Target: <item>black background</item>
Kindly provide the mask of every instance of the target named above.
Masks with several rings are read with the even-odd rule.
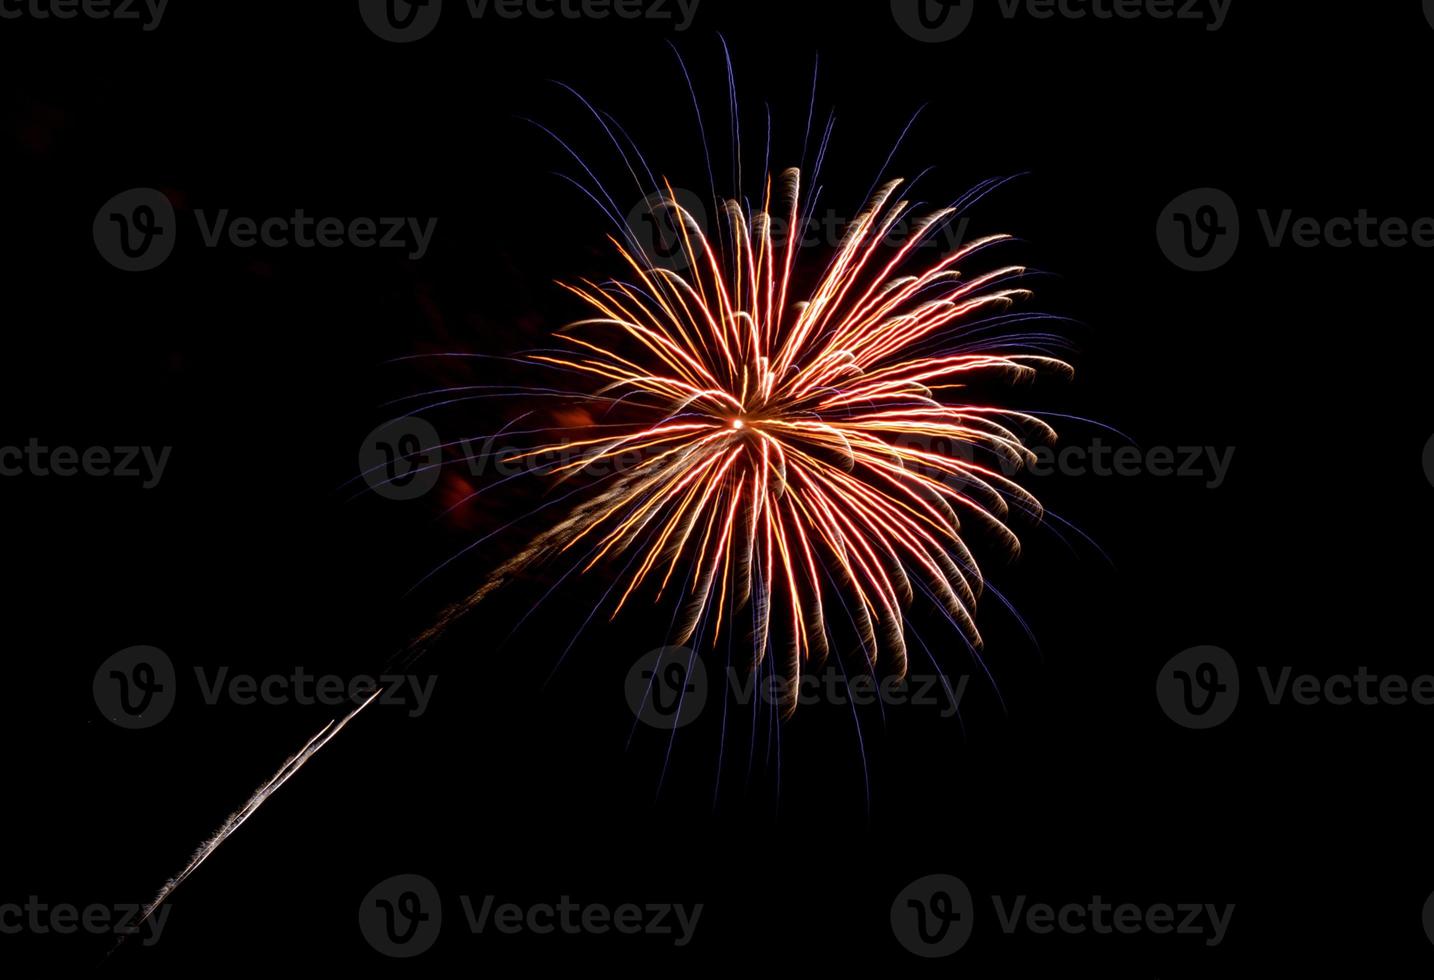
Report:
[[[177,892],[161,943],[114,953],[105,937],[0,936],[0,953],[165,971],[314,965],[499,970],[525,966],[960,969],[987,975],[1062,965],[1124,976],[1193,976],[1240,967],[1379,965],[1381,975],[1428,972],[1421,908],[1434,886],[1426,802],[1429,708],[1269,706],[1253,669],[1418,674],[1428,669],[1422,620],[1428,535],[1427,250],[1268,248],[1255,209],[1315,215],[1434,215],[1424,143],[1426,74],[1434,36],[1417,2],[1323,6],[1236,1],[1221,32],[1193,23],[1001,20],[990,2],[959,40],[924,45],[901,33],[885,4],[703,2],[685,34],[659,23],[470,20],[457,8],[423,42],[389,45],[368,32],[351,4],[175,3],[154,33],[121,23],[3,21],[5,302],[0,445],[173,445],[171,466],[156,490],[117,480],[4,478],[0,533],[6,568],[6,823],[0,901],[141,902],[327,715],[319,708],[206,706],[190,695],[155,729],[121,731],[95,710],[90,678],[107,655],[137,643],[162,647],[187,676],[197,664],[248,672],[367,672],[509,553],[507,544],[477,550],[411,595],[407,588],[444,558],[521,511],[534,485],[439,516],[462,479],[415,503],[351,496],[357,448],[395,397],[456,378],[390,359],[433,349],[509,354],[579,314],[553,280],[615,272],[601,216],[553,172],[574,169],[528,118],[540,119],[611,175],[613,151],[554,78],[614,113],[674,184],[706,186],[687,92],[669,41],[689,60],[720,169],[729,145],[720,31],[731,45],[753,172],[759,171],[763,103],[773,108],[777,166],[799,153],[814,55],[823,57],[817,104],[838,112],[823,204],[854,212],[912,111],[930,103],[893,164],[942,201],[991,176],[1026,173],[972,210],[974,231],[1017,233],[1019,259],[1041,270],[1034,307],[1068,318],[1076,381],[1030,389],[1042,408],[1100,420],[1148,446],[1235,446],[1232,474],[1218,490],[1199,479],[1044,477],[1026,484],[1109,553],[1026,527],[1022,558],[987,571],[1035,631],[1036,647],[995,601],[982,606],[987,657],[1002,697],[934,622],[924,632],[952,674],[973,672],[961,725],[920,707],[861,715],[862,748],[847,708],[811,706],[782,728],[780,762],[730,745],[719,786],[715,712],[677,738],[660,792],[667,738],[633,726],[621,686],[634,659],[664,642],[667,615],[641,609],[586,632],[550,682],[547,677],[604,586],[596,579],[566,587],[509,637],[545,583],[523,582],[456,629],[424,665],[439,676],[432,710],[417,720],[377,708],[316,759]],[[380,251],[203,249],[190,208],[253,214],[437,216],[435,245],[420,263]],[[704,903],[695,941],[683,950],[653,937],[466,935],[457,895],[517,901]],[[990,894],[1056,903],[1089,900],[1236,903],[1229,938],[1003,935],[991,910]],[[449,922],[433,951],[407,963],[383,959],[359,935],[356,909],[370,887],[399,872],[428,875],[443,892]],[[158,271],[125,275],[97,255],[89,227],[104,201],[135,185],[166,190],[188,235]],[[1173,654],[1202,643],[1223,646],[1241,663],[1246,690],[1233,720],[1209,733],[1176,727],[1154,699],[1156,673]],[[952,960],[919,961],[891,937],[889,905],[908,882],[936,871],[959,875],[977,897],[975,936]],[[1210,274],[1182,273],[1156,247],[1155,219],[1179,192],[1218,186],[1240,203],[1245,236],[1233,262]],[[1063,422],[1065,441],[1086,444],[1099,430]]]

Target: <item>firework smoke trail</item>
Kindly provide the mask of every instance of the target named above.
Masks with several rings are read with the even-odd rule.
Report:
[[[194,854],[184,869],[165,884],[155,898],[144,909],[135,931],[167,900],[173,892],[217,850],[221,844],[251,817],[268,798],[291,778],[360,713],[379,697],[384,688],[378,688],[347,714],[332,720],[317,733],[266,782],[260,787],[242,807],[230,815],[216,832]]]

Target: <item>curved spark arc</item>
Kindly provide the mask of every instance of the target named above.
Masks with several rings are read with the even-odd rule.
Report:
[[[229,815],[217,831],[196,850],[183,870],[167,881],[153,900],[144,907],[136,925],[129,933],[123,934],[111,953],[151,917],[190,876],[282,786],[335,737],[355,718],[383,694],[384,688],[379,687],[347,713],[330,721],[304,744],[302,748],[287,760],[273,776],[257,789],[244,805]]]

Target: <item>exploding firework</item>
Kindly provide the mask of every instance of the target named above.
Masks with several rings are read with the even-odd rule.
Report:
[[[576,437],[516,454],[559,481],[587,481],[542,505],[541,511],[576,496],[577,502],[465,599],[449,607],[391,663],[410,664],[466,612],[531,567],[567,559],[566,575],[612,569],[611,616],[636,602],[672,602],[676,644],[742,632],[755,667],[777,659],[790,713],[801,672],[824,657],[837,630],[851,629],[872,667],[885,655],[896,675],[907,670],[907,612],[919,595],[939,609],[975,652],[981,644],[974,611],[985,582],[966,539],[967,523],[979,524],[1011,553],[1020,546],[1006,522],[1014,509],[1039,517],[1039,502],[1000,471],[1033,457],[1027,441],[1054,439],[1051,427],[1034,415],[976,401],[970,393],[993,378],[1008,382],[1070,367],[1044,350],[1044,334],[998,338],[1001,310],[1029,293],[1015,283],[1026,271],[1012,265],[969,276],[959,268],[1010,236],[975,240],[924,266],[925,246],[960,208],[945,208],[917,217],[898,180],[879,186],[821,271],[804,269],[800,228],[806,226],[800,171],[794,168],[766,181],[759,209],[725,201],[716,237],[667,187],[650,200],[672,230],[682,271],[667,267],[628,230],[611,241],[627,271],[621,280],[564,284],[593,314],[559,332],[561,348],[528,354],[527,364],[567,379],[543,393],[589,409]],[[280,787],[379,695],[374,695],[324,727],[233,815],[145,910],[147,917]],[[904,244],[892,244],[904,222]],[[572,432],[569,425],[535,430]]]
[[[603,479],[609,484],[536,539],[440,621],[441,628],[528,565],[575,553],[584,572],[630,557],[620,576],[612,617],[646,590],[656,600],[680,594],[676,644],[687,644],[702,627],[714,644],[725,629],[747,629],[756,665],[769,655],[779,657],[784,691],[794,692],[804,664],[826,655],[833,607],[841,610],[873,665],[885,653],[897,675],[906,672],[905,612],[919,591],[930,597],[975,649],[981,644],[973,613],[984,579],[963,537],[963,518],[985,525],[1012,551],[1019,543],[1005,523],[1013,505],[1039,515],[1038,501],[982,459],[1027,459],[1026,435],[1054,438],[1049,426],[1031,415],[960,399],[981,375],[1029,376],[1041,369],[1069,370],[1062,361],[1040,354],[986,350],[960,327],[1027,294],[1010,283],[1025,271],[1015,265],[965,277],[958,266],[1008,235],[974,241],[917,272],[903,269],[953,209],[921,216],[899,249],[887,244],[900,223],[911,219],[909,202],[897,198],[900,180],[885,184],[858,216],[814,289],[796,301],[799,237],[773,235],[772,196],[779,193],[788,229],[799,226],[801,174],[794,168],[767,182],[763,208],[750,215],[734,200],[724,206],[726,250],[716,246],[670,187],[653,206],[666,215],[688,272],[681,274],[612,238],[630,274],[625,281],[567,285],[595,314],[561,332],[567,352],[532,355],[532,360],[591,382],[570,396],[604,408],[602,435],[535,448],[512,459],[562,459],[543,470],[564,479],[637,458]]]

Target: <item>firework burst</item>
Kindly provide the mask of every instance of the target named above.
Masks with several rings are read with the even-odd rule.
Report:
[[[905,611],[919,591],[931,598],[975,649],[981,642],[973,614],[984,580],[963,535],[963,517],[989,527],[1010,551],[1019,543],[1005,523],[1013,505],[1039,515],[1038,501],[984,460],[1027,458],[1026,434],[1053,439],[1051,428],[1032,415],[960,399],[980,375],[1028,376],[1041,369],[1070,370],[1062,361],[1039,354],[980,349],[962,326],[1027,294],[1010,283],[1026,271],[1013,265],[966,277],[958,266],[1008,235],[974,241],[917,271],[906,268],[954,208],[914,219],[896,180],[881,187],[856,219],[814,288],[797,298],[799,236],[774,234],[774,193],[789,229],[800,225],[801,174],[793,169],[766,183],[763,207],[749,215],[737,201],[725,202],[722,244],[715,245],[669,185],[653,206],[668,220],[686,274],[664,267],[641,250],[611,239],[629,274],[622,282],[565,284],[594,314],[561,332],[566,351],[532,355],[532,360],[591,383],[571,396],[606,406],[601,436],[539,447],[512,459],[563,458],[545,470],[564,479],[633,458],[639,459],[496,572],[473,596],[448,612],[440,626],[476,603],[522,568],[573,552],[586,573],[627,554],[612,611],[614,617],[643,593],[681,595],[676,644],[738,628],[749,631],[754,663],[777,656],[789,711],[804,664],[826,656],[833,608],[839,608],[854,628],[872,665],[885,653],[898,675],[906,670]],[[900,247],[887,244],[903,221],[912,230]],[[735,612],[751,607],[751,627]]]
[[[999,311],[1026,295],[1018,265],[965,276],[959,267],[1010,236],[999,235],[964,244],[930,265],[918,261],[957,207],[915,217],[896,180],[878,188],[821,271],[801,267],[802,177],[793,169],[765,182],[760,208],[725,202],[715,242],[668,185],[652,207],[668,220],[685,273],[667,268],[629,233],[611,241],[628,272],[623,280],[564,284],[593,314],[560,332],[561,349],[532,353],[526,363],[578,381],[542,389],[588,421],[537,430],[578,436],[519,453],[509,461],[560,458],[532,466],[560,480],[590,480],[541,504],[543,512],[574,496],[579,501],[390,660],[390,667],[410,666],[459,618],[522,572],[546,562],[568,560],[564,575],[613,569],[611,616],[638,602],[675,602],[675,643],[742,633],[751,646],[753,667],[775,658],[790,714],[802,672],[826,655],[832,636],[849,625],[873,667],[884,655],[897,675],[907,666],[906,611],[920,595],[928,598],[975,651],[981,644],[974,611],[985,582],[966,539],[967,523],[982,525],[1011,553],[1020,546],[1006,522],[1014,509],[1039,517],[1039,503],[999,470],[1031,459],[1027,438],[1054,439],[1050,426],[1031,414],[976,402],[971,393],[993,377],[1008,382],[1070,368],[1029,335],[993,341]],[[144,910],[146,918],[292,776],[377,698],[380,691],[325,726],[233,815]],[[534,391],[504,386],[497,394],[533,398]],[[902,223],[909,226],[900,245],[892,244]]]

